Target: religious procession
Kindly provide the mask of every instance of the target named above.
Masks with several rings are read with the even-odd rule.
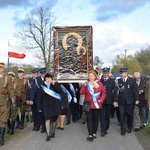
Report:
[[[35,68],[31,71],[32,77],[29,78],[25,77],[25,71],[22,67],[17,69],[17,74],[11,71],[5,73],[5,65],[2,61],[0,64],[0,146],[3,146],[5,142],[5,134],[14,135],[16,130],[23,130],[25,122],[31,121],[33,125],[32,132],[46,133],[44,140],[48,142],[51,138],[55,138],[56,130],[64,130],[65,125],[69,126],[81,119],[83,124],[87,124],[87,135],[86,140],[90,142],[94,141],[97,137],[97,133],[99,126],[101,131],[100,135],[107,138],[107,134],[109,134],[110,120],[116,113],[119,129],[120,127],[120,137],[133,132],[131,131],[139,131],[148,125],[148,112],[150,109],[150,80],[147,78],[142,78],[140,72],[136,72],[132,75],[128,75],[128,68],[120,68],[119,70],[120,76],[116,78],[112,75],[109,67],[97,68],[93,68],[93,58],[92,43],[87,42],[82,36],[86,35],[86,32],[92,33],[92,26],[80,28],[76,26],[78,33],[71,29],[75,27],[67,27],[65,32],[63,27],[63,37],[60,27],[55,27],[56,31],[55,34],[59,37],[55,45],[54,74],[48,72],[50,71],[45,67],[39,68]],[[78,41],[78,46],[70,45],[71,41]],[[87,40],[91,40],[91,36],[89,36]],[[67,46],[69,42],[70,47]]]

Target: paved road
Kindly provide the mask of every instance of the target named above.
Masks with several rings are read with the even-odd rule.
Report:
[[[105,137],[101,137],[100,134],[100,128],[97,134],[97,139],[96,139],[92,142],[86,140],[87,134],[88,136],[86,124],[82,124],[81,121],[79,121],[75,123],[71,123],[71,124],[67,126],[66,125],[64,130],[56,130],[56,137],[48,142],[45,141],[46,135],[45,133],[41,133],[38,131],[32,131],[32,127],[31,123],[28,123],[26,128],[23,130],[15,130],[17,135],[13,135],[5,141],[5,145],[1,147],[0,146],[0,150],[143,150],[142,146],[139,143],[137,139],[134,134],[134,133],[124,135],[126,136],[122,136],[121,137],[119,128],[115,119],[111,119],[111,126],[109,130],[107,135]]]

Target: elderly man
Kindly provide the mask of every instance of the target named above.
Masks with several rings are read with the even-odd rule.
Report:
[[[120,115],[121,131],[121,135],[125,135],[127,130],[127,133],[131,133],[132,132],[133,120],[133,112],[135,103],[137,106],[139,103],[139,96],[138,89],[136,83],[134,79],[128,76],[127,68],[121,68],[120,70],[120,74],[121,78],[120,79],[119,78],[117,83],[118,91],[118,98],[116,98],[114,102],[114,106],[117,107],[119,104]]]
[[[145,94],[145,98],[148,102],[148,107],[150,112],[150,80],[147,81],[147,82]]]
[[[135,105],[134,110],[134,129],[135,131],[139,131],[140,129],[141,127],[141,129],[144,128],[144,108],[146,103],[145,98],[146,81],[147,80],[141,79],[141,76],[139,72],[135,72],[134,74],[134,78],[138,87],[139,97],[139,104],[137,105]]]

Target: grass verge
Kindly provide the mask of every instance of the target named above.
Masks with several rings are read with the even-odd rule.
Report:
[[[149,112],[148,126],[144,127],[144,129],[140,129],[140,131],[138,132],[134,132],[140,144],[143,146],[144,150],[150,150],[150,114]]]

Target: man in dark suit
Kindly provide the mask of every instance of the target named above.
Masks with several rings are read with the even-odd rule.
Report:
[[[38,131],[40,126],[39,121],[39,117],[37,107],[37,100],[36,102],[37,97],[36,96],[33,98],[31,97],[35,95],[34,94],[33,92],[36,90],[34,88],[34,91],[32,91],[32,93],[31,94],[31,90],[33,90],[32,88],[33,88],[32,86],[36,87],[35,86],[35,80],[38,76],[38,71],[39,73],[38,69],[34,69],[30,72],[32,72],[32,77],[28,79],[28,86],[26,94],[26,102],[29,106],[30,104],[30,98],[34,100],[33,104],[31,105],[32,111],[33,125],[33,127],[34,125],[33,130]]]
[[[120,115],[121,131],[121,135],[125,135],[126,131],[128,132],[126,133],[130,133],[132,132],[133,120],[133,112],[135,103],[137,106],[139,103],[139,95],[137,85],[134,79],[128,76],[127,70],[129,69],[125,68],[121,68],[120,70],[120,74],[121,78],[117,80],[119,81],[117,83],[118,90],[118,94],[117,99],[115,99],[114,105],[116,108],[119,104]]]
[[[134,78],[138,87],[139,95],[139,105],[135,105],[134,110],[134,129],[135,131],[139,131],[141,127],[142,130],[144,127],[144,109],[146,105],[145,94],[146,85],[147,81],[145,79],[141,79],[140,73],[139,72],[135,72],[134,74]]]
[[[100,81],[102,82],[106,90],[106,99],[103,104],[102,107],[100,115],[101,131],[101,136],[105,136],[107,133],[108,128],[109,130],[110,121],[110,117],[112,105],[114,101],[114,97],[115,98],[117,93],[117,89],[115,84],[115,80],[109,77],[110,72],[110,68],[105,67],[105,68],[102,69],[103,73],[103,75]]]
[[[37,95],[39,91],[40,87],[40,84],[41,86],[44,82],[44,77],[46,73],[46,68],[41,68],[40,70],[39,68],[40,76],[36,78],[33,82],[32,87],[30,93],[30,105],[34,105],[32,104],[37,103]],[[45,124],[45,120],[42,112],[38,112],[40,124],[41,126],[41,133],[44,133],[46,131]],[[34,131],[34,128],[33,129]]]

